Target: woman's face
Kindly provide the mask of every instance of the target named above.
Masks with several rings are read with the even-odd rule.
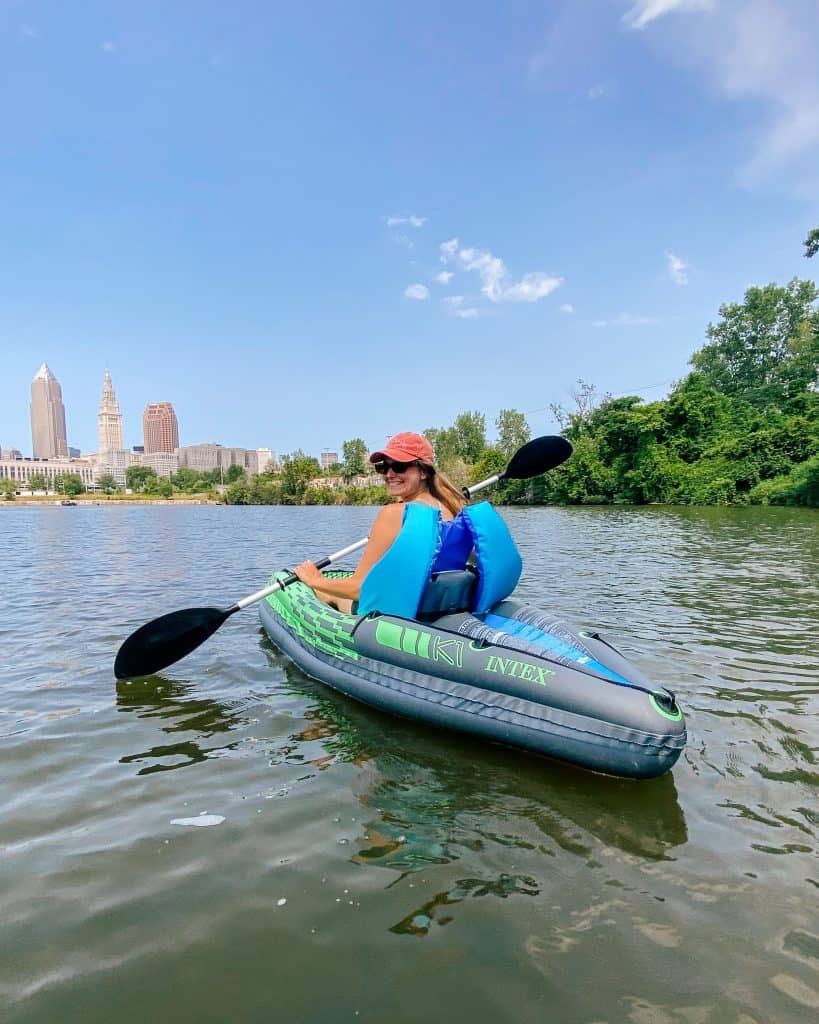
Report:
[[[407,467],[398,472],[393,464],[390,464],[385,476],[385,481],[389,495],[394,499],[409,502],[421,491],[426,489],[426,481],[421,469],[416,462]]]

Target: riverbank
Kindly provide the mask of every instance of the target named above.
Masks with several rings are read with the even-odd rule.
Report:
[[[225,503],[214,499],[202,497],[148,498],[141,496],[115,497],[105,496],[87,497],[79,496],[75,498],[67,499],[52,496],[44,497],[35,496],[31,497],[17,497],[12,501],[0,501],[0,508],[31,507],[72,507],[63,505],[64,501],[70,500],[74,506],[120,505],[125,506],[148,505],[220,505]]]

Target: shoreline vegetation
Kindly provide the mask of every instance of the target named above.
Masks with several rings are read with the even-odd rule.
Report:
[[[706,328],[707,343],[690,358],[691,371],[673,386],[667,399],[647,403],[637,396],[599,396],[594,385],[579,380],[571,409],[552,404],[551,413],[575,451],[561,467],[531,481],[505,481],[492,490],[491,500],[498,505],[785,505],[819,507],[819,290],[812,281],[795,278],[785,286],[749,287],[742,302],[720,306],[720,320]],[[202,473],[182,468],[170,478],[159,478],[151,467],[131,466],[126,472],[127,495],[123,495],[112,477],[100,477],[96,493],[85,495],[81,480],[73,473],[58,481],[59,494],[30,497],[15,495],[13,480],[0,480],[0,498],[25,504],[56,504],[62,498],[88,503],[291,505],[379,505],[389,501],[385,486],[368,471],[366,442],[357,438],[343,442],[343,461],[323,471],[315,458],[299,450],[283,457],[282,466],[250,477],[238,466]],[[427,428],[424,432],[435,448],[437,465],[461,488],[501,472],[515,450],[532,437],[524,413],[504,408],[495,421],[497,441],[487,442],[485,416],[477,411],[460,413],[452,426]]]

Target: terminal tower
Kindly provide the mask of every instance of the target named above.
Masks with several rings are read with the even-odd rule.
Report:
[[[109,371],[106,368],[98,418],[98,425],[99,453],[123,449],[123,417],[115,395]]]

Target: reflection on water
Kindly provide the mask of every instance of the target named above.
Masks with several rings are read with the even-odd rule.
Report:
[[[540,892],[534,879],[522,876],[511,876],[502,873],[498,878],[493,880],[471,879],[458,880],[452,888],[437,894],[389,929],[392,933],[403,935],[425,936],[433,923],[443,926],[452,922],[455,918],[448,910],[469,897],[480,897],[491,895],[505,899],[513,893],[534,896],[538,896]]]
[[[211,699],[197,699],[191,695],[193,688],[190,683],[170,680],[157,675],[134,681],[116,681],[117,706],[120,711],[132,711],[147,719],[158,719],[162,732],[172,736],[178,733],[192,733],[197,739],[181,738],[176,742],[151,746],[149,750],[124,755],[119,759],[122,764],[143,763],[137,774],[143,775],[185,767],[196,764],[236,748],[236,742],[204,744],[215,735],[231,732],[236,726],[240,716],[238,711]]]

